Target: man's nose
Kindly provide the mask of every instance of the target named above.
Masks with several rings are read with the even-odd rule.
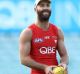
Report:
[[[47,9],[49,8],[45,5],[43,9]]]

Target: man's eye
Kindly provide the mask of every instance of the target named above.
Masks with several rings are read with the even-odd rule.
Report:
[[[47,4],[47,7],[50,7],[50,4]]]

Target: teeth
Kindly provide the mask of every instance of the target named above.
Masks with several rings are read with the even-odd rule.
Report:
[[[50,14],[47,12],[43,12],[43,14]]]

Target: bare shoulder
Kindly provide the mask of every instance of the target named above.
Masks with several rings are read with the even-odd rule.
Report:
[[[23,40],[27,41],[25,40],[31,40],[32,36],[32,30],[28,28],[27,28],[23,30],[20,35],[20,38],[18,38],[22,41]]]
[[[58,29],[58,38],[64,40],[64,36],[63,32],[59,27]]]

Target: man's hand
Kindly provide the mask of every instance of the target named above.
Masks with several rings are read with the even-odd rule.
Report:
[[[58,66],[47,66],[45,69],[45,73],[48,74],[53,74],[52,70],[56,67]]]
[[[67,65],[63,63],[61,63],[57,66],[60,66],[64,68],[65,72],[64,74],[68,74]]]
[[[61,63],[57,66],[61,66],[66,70],[67,69],[67,65],[63,63]]]

